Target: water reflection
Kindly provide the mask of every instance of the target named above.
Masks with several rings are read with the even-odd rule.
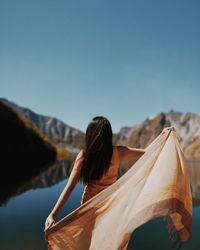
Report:
[[[46,218],[52,209],[60,194],[67,183],[67,176],[69,176],[71,163],[66,161],[55,164],[48,172],[43,174],[40,178],[36,179],[24,189],[22,194],[11,199],[6,206],[2,206],[0,209],[0,219],[1,223],[0,230],[0,249],[13,250],[21,249],[19,250],[43,250],[47,249],[43,234],[44,222]],[[170,250],[170,243],[164,222],[162,219],[151,221],[137,229],[133,234],[128,249],[141,250],[150,249],[159,250],[161,249],[166,250]],[[192,191],[195,208],[193,208],[193,221],[192,238],[183,248],[183,250],[196,250],[200,249],[199,233],[200,229],[199,223],[200,219],[200,162],[188,162],[188,166],[191,180]],[[83,190],[83,184],[78,184],[69,199],[56,219],[57,221],[64,217],[80,205],[80,201]]]
[[[31,182],[26,186],[21,189],[21,193],[25,191],[26,190],[39,188],[48,187],[54,185],[58,183],[64,179],[68,178],[70,174],[71,164],[72,162],[69,160],[65,160],[67,161],[58,162],[51,167],[48,171],[42,174],[42,175]],[[200,206],[200,161],[187,161],[188,171],[189,169],[191,188],[192,192],[193,204],[195,206]],[[123,174],[126,171],[122,170]]]
[[[187,161],[187,165],[189,170],[190,178],[191,188],[192,190],[193,206],[200,206],[200,161]]]
[[[30,182],[29,183],[29,184],[24,187],[24,191],[26,188],[26,190],[40,188],[49,187],[56,184],[65,179],[69,177],[70,173],[71,166],[72,162],[69,158],[68,160],[57,162],[49,168],[49,170],[43,173],[39,176]]]
[[[43,172],[38,176],[33,179],[27,183],[20,186],[14,194],[7,193],[6,186],[1,190],[1,194],[4,199],[4,200],[8,200],[8,204],[10,198],[21,194],[28,190],[40,188],[43,188],[52,186],[69,177],[70,173],[71,166],[74,158],[70,158],[64,161],[57,162],[51,166],[49,168],[47,171]],[[1,203],[0,206],[2,205]]]

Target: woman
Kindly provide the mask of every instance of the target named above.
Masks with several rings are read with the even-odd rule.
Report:
[[[55,222],[55,218],[58,213],[61,209],[69,197],[71,193],[78,181],[82,181],[85,185],[84,191],[82,197],[81,204],[82,204],[110,185],[114,183],[117,179],[118,175],[118,169],[121,161],[126,160],[137,160],[144,154],[145,150],[132,148],[123,146],[113,146],[112,141],[112,129],[110,123],[106,118],[101,116],[97,116],[92,119],[87,128],[86,133],[85,141],[83,149],[79,152],[77,156],[67,184],[60,196],[52,211],[47,218],[45,224],[45,231],[49,229]]]

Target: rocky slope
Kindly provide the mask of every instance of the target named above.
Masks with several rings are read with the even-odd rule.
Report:
[[[55,146],[47,137],[43,135],[39,129],[34,126],[31,122],[18,114],[12,109],[0,101],[0,135],[1,161],[0,168],[1,172],[0,191],[0,205],[5,202],[13,195],[17,192],[17,189],[24,185],[33,178],[44,172],[48,169],[50,165],[56,161],[57,151]]]
[[[114,144],[122,145],[126,145],[132,147],[144,148],[150,144],[166,126],[174,126],[179,137],[181,145],[185,153],[187,159],[200,159],[200,116],[196,114],[192,113],[184,113],[171,111],[167,113],[160,113],[152,117],[147,118],[145,121],[137,125],[130,127],[122,127],[120,131],[114,135],[113,140]],[[63,147],[71,151],[77,152],[82,147],[84,140],[85,134],[79,130],[70,126],[59,120],[55,118],[37,114],[30,110],[26,108],[21,107],[5,99],[0,98],[0,100],[11,107],[19,113],[29,119],[33,123],[49,138],[56,144],[61,147]]]
[[[140,124],[132,127],[125,127],[120,130],[119,133],[114,136],[114,144],[124,145],[132,147],[144,148],[150,144],[158,135],[162,131],[164,127],[170,126],[174,127],[176,131],[178,136],[179,136],[181,145],[185,153],[186,158],[195,160],[196,159],[200,159],[200,116],[192,113],[183,113],[171,111],[167,113],[160,113],[154,117],[150,117]]]
[[[63,147],[70,150],[71,151],[73,151],[82,147],[84,139],[84,133],[79,130],[74,128],[55,118],[42,115],[36,113],[27,108],[21,107],[14,103],[4,98],[0,98],[0,101],[7,105],[29,120],[40,129],[43,134],[44,134],[56,144],[59,146]]]

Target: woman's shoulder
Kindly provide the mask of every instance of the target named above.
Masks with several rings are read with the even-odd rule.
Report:
[[[115,156],[118,158],[118,162],[120,160],[120,156],[122,148],[121,150],[121,146],[116,145],[114,146],[113,147],[113,152],[115,152]]]
[[[118,146],[114,145],[113,148],[113,152],[116,151],[114,152],[118,152]]]
[[[128,147],[126,146],[121,145],[117,145],[116,144],[115,149],[117,152],[119,161],[121,161],[122,160],[124,155],[127,153]]]
[[[119,154],[125,151],[123,150],[126,150],[128,148],[126,146],[118,145],[114,146],[115,149],[118,153]]]

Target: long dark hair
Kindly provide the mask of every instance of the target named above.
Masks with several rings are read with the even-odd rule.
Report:
[[[90,122],[86,130],[85,142],[83,148],[83,159],[82,163],[80,179],[84,184],[100,179],[107,170],[109,166],[112,156],[113,151],[112,136],[112,130],[111,125],[107,118],[100,116],[95,116]]]

